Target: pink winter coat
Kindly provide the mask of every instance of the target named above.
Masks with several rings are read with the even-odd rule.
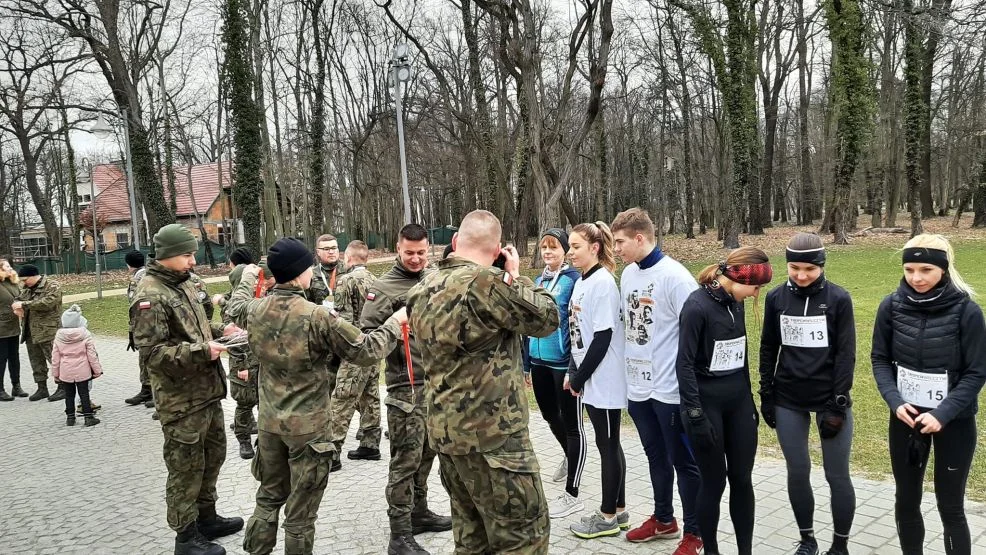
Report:
[[[97,354],[92,336],[86,328],[62,328],[57,331],[52,349],[52,372],[55,379],[64,382],[84,382],[92,378],[99,378],[102,374],[102,368]]]

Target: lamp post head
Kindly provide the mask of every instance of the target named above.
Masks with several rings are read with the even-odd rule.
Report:
[[[91,125],[88,131],[101,140],[107,139],[113,136],[114,132],[113,128],[105,121],[103,114],[100,113],[97,117],[96,122]]]
[[[409,49],[406,43],[401,43],[396,46],[393,55],[393,60],[403,60],[407,58],[409,54]]]

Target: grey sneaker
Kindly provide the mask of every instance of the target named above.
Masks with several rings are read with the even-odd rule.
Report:
[[[607,536],[612,536],[620,534],[620,527],[615,516],[612,520],[605,519],[601,513],[597,512],[586,518],[584,518],[578,523],[571,525],[570,529],[578,538],[589,539]]]
[[[617,522],[621,530],[629,530],[631,525],[630,524],[630,514],[627,510],[617,514]]]
[[[567,456],[563,458],[561,463],[552,476],[552,481],[557,482],[562,482],[566,481],[568,474],[568,463]]]
[[[549,501],[548,505],[549,511],[549,515],[552,519],[565,517],[584,510],[584,504],[577,498],[572,496],[568,493],[564,492],[556,498]]]

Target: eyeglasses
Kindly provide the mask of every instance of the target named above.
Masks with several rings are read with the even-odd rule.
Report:
[[[324,248],[317,248],[316,250],[323,251],[327,251],[331,252],[340,250],[337,248],[339,247],[326,247]]]

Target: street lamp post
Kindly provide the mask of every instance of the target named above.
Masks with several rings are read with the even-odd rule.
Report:
[[[84,158],[82,162],[88,168],[90,191],[90,202],[89,206],[92,225],[93,245],[95,260],[95,265],[97,292],[97,299],[102,299],[101,276],[101,267],[99,255],[99,238],[96,207],[96,195],[94,185],[94,179],[92,165],[89,160]]]
[[[395,49],[390,64],[390,73],[389,80],[394,88],[399,146],[405,224],[412,223],[412,218],[405,148],[402,106],[402,84],[406,84],[411,78],[412,70],[410,65],[408,48],[406,44],[399,44]]]
[[[130,214],[132,229],[132,245],[135,250],[140,250],[139,224],[133,177],[133,170],[131,149],[129,137],[129,129],[128,112],[126,108],[120,108],[120,114],[123,124],[123,137],[126,160],[126,171]],[[100,113],[97,120],[90,128],[90,132],[100,139],[109,139],[113,134],[113,128],[106,123]]]

